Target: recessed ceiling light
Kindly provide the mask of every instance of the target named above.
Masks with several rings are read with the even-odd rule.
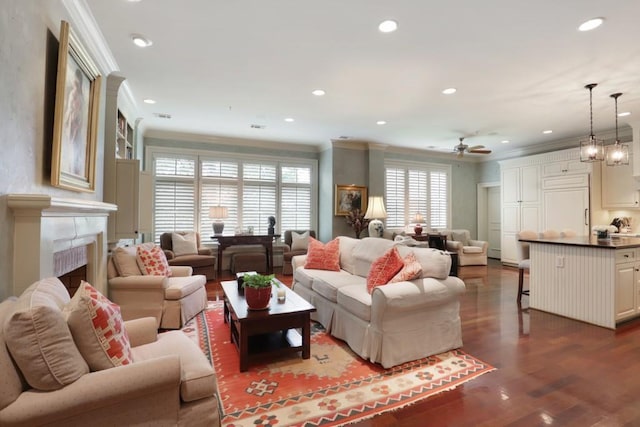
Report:
[[[288,117],[283,120],[286,122],[293,122],[296,120],[292,119],[294,118]]]
[[[502,140],[501,143],[506,144],[511,142],[508,140]]]
[[[139,2],[142,0],[128,0],[128,2]]]
[[[545,130],[541,133],[545,134],[549,134],[553,133],[553,131],[549,129],[550,130]]]
[[[579,31],[589,31],[594,29],[598,27],[603,23],[604,19],[599,17],[598,18],[594,18],[584,22],[578,27]]]
[[[617,115],[620,117],[625,117],[631,115],[631,112],[629,111],[625,111],[627,112],[621,112]]]
[[[383,120],[380,120],[375,123],[378,125],[383,125],[387,124],[387,122]]]
[[[397,30],[398,26],[397,22],[393,20],[386,20],[382,22],[381,22],[378,27],[379,31],[380,31],[384,33],[388,33],[393,32]]]
[[[448,88],[443,90],[442,93],[448,95],[453,94],[457,92],[457,89],[452,87],[453,88]]]
[[[143,102],[147,104],[154,104],[157,102],[153,99],[144,99]]]
[[[312,91],[312,94],[316,96],[324,96],[326,92],[324,90],[320,89],[317,89]]]
[[[152,45],[153,43],[152,41],[139,34],[132,34],[131,37],[135,45],[141,47],[147,47]]]

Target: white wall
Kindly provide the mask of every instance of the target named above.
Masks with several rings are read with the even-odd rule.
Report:
[[[70,20],[60,0],[2,0],[0,11],[0,121],[0,195],[11,193],[45,193],[68,198],[102,200],[103,150],[103,123],[99,131],[96,193],[78,193],[55,188],[50,185],[51,139],[54,107],[55,81],[59,28],[61,19]],[[13,214],[7,207],[5,197],[0,197],[0,285],[0,300],[10,296],[13,278],[12,256],[13,248]],[[27,263],[31,260],[20,260]]]

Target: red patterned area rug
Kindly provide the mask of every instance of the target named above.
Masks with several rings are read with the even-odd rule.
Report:
[[[364,360],[353,353],[345,343],[326,334],[320,324],[312,323],[311,359],[304,360],[298,355],[274,360],[268,359],[263,365],[251,365],[248,371],[241,373],[239,369],[239,357],[235,345],[229,341],[229,326],[223,322],[223,307],[221,302],[216,302],[185,325],[183,332],[197,342],[216,369],[223,415],[222,425],[226,427],[271,426],[341,426],[409,405],[444,391],[452,389],[495,368],[459,350],[455,350],[387,369]]]

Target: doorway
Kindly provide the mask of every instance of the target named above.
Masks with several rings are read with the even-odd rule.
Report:
[[[481,183],[477,185],[478,225],[478,239],[483,240],[488,242],[488,246],[487,257],[501,260],[501,205],[500,182],[491,182],[489,183]]]

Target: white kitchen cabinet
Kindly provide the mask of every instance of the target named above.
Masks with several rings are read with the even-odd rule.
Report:
[[[640,312],[640,257],[640,250],[636,249],[616,250],[615,285],[615,317],[616,321],[620,321],[637,316]]]
[[[589,163],[582,162],[578,159],[569,159],[571,160],[556,161],[550,162],[542,165],[542,176],[544,177],[562,175],[572,174],[577,173],[586,173],[590,172],[591,168]]]
[[[502,262],[513,264],[518,263],[517,256],[516,235],[520,230],[527,229],[537,231],[540,226],[540,178],[538,165],[527,165],[529,166],[507,167],[502,169],[501,174],[502,208],[502,225],[501,258]]]
[[[640,208],[640,201],[639,192],[636,188],[636,184],[633,176],[632,157],[630,154],[630,165],[611,166],[602,165],[602,184],[601,188],[602,196],[602,207],[606,209]]]

